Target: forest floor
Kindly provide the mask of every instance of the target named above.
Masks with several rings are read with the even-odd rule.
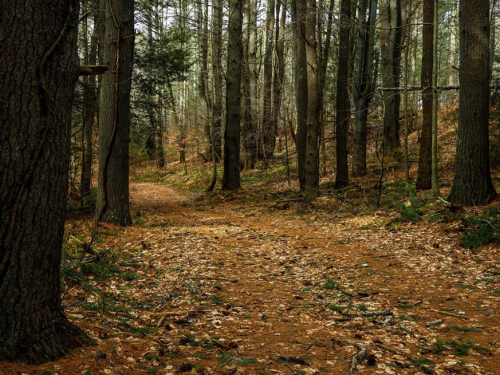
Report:
[[[444,202],[431,200],[420,194],[412,200],[403,201],[399,211],[358,204],[377,194],[356,185],[343,196],[328,190],[313,202],[298,197],[296,186],[289,187],[284,178],[272,176],[236,192],[191,192],[170,181],[190,178],[179,172],[155,178],[136,173],[131,184],[131,208],[135,225],[122,227],[106,224],[101,227],[91,255],[82,252],[83,245],[90,240],[92,223],[90,215],[70,217],[67,222],[62,270],[64,283],[63,304],[70,319],[96,341],[96,345],[79,349],[61,360],[37,366],[0,362],[0,374],[324,374],[413,374],[500,374],[500,248],[495,242],[468,249],[463,246],[464,217],[484,214],[484,208],[449,208]],[[425,215],[416,208],[416,200],[426,202]]]

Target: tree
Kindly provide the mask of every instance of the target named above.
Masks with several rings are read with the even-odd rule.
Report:
[[[380,0],[380,7],[381,29],[381,68],[383,87],[399,87],[401,64],[401,52],[405,35],[406,13],[406,0]],[[400,145],[400,138],[399,134],[400,128],[399,114],[400,108],[400,95],[399,91],[392,92],[388,91],[383,91],[384,101],[384,147],[389,150],[397,149]]]
[[[256,99],[257,94],[256,83],[257,79],[256,74],[257,70],[256,65],[256,37],[257,29],[256,25],[257,17],[257,13],[256,8],[257,4],[255,0],[251,0],[244,3],[245,28],[243,32],[242,45],[243,43],[243,84],[243,106],[242,123],[243,151],[244,167],[247,169],[254,169],[257,158],[257,122]]]
[[[292,0],[292,28],[295,44],[294,58],[295,56],[295,79],[296,85],[295,89],[296,95],[297,121],[296,141],[299,183],[301,191],[305,189],[305,156],[306,152],[307,120],[308,89],[307,84],[307,71],[306,48],[305,32],[306,12],[306,0]]]
[[[338,65],[337,82],[336,111],[336,142],[337,148],[336,152],[337,158],[337,172],[335,184],[336,189],[342,188],[348,185],[347,134],[350,114],[348,92],[348,72],[350,55],[349,51],[350,37],[351,2],[347,0],[341,0],[341,20],[339,36],[339,50],[338,55],[339,61]]]
[[[307,73],[308,100],[307,109],[307,130],[306,141],[305,164],[305,191],[310,194],[317,195],[319,187],[319,154],[318,149],[319,127],[319,117],[318,78],[319,68],[317,56],[316,27],[316,0],[307,0],[306,21],[305,27],[306,49]]]
[[[423,117],[422,128],[420,139],[420,145],[418,171],[416,187],[418,189],[426,190],[432,188],[432,182],[431,178],[432,172],[432,119],[433,93],[432,83],[433,61],[433,32],[434,26],[433,22],[434,14],[434,0],[424,0],[423,5],[423,30],[422,53],[421,78],[422,94],[422,113]]]
[[[213,100],[212,119],[212,141],[214,144],[214,153],[216,162],[221,160],[222,154],[222,109],[222,91],[223,85],[222,56],[222,36],[223,14],[223,0],[214,0],[213,5],[212,20],[213,18],[212,39],[212,64],[213,92],[214,96]]]
[[[0,57],[0,288],[0,360],[22,360],[38,363],[57,359],[79,346],[89,344],[91,340],[66,318],[61,304],[60,289],[60,268],[66,204],[70,150],[71,110],[74,86],[78,78],[77,39],[78,0],[53,0],[49,6],[44,2],[29,0],[1,1],[0,3],[0,38],[2,46]]]
[[[264,69],[263,106],[262,135],[264,152],[263,153],[265,159],[273,157],[276,137],[276,129],[273,129],[272,112],[273,71],[273,36],[274,24],[275,0],[268,0],[267,7],[265,42]]]
[[[355,136],[353,159],[353,176],[363,176],[367,174],[366,156],[367,134],[367,122],[369,105],[374,95],[376,71],[374,61],[374,33],[377,5],[377,0],[360,0],[358,4],[358,25],[355,36],[356,40],[355,51],[354,79],[353,96],[356,105]]]
[[[240,166],[239,162],[240,150],[240,133],[241,111],[241,88],[242,42],[241,38],[242,34],[243,12],[242,13],[243,0],[230,0],[229,5],[228,58],[226,88],[226,124],[224,136],[224,171],[222,188],[227,190],[240,189]]]
[[[455,174],[449,199],[452,203],[468,205],[480,205],[489,203],[496,195],[491,179],[489,155],[489,84],[490,73],[489,48],[490,27],[489,22],[489,0],[461,0],[459,6],[460,59],[459,82],[460,80],[458,141],[455,165]]]
[[[96,221],[114,222],[124,226],[132,222],[129,208],[129,143],[130,121],[130,97],[134,41],[134,0],[109,0],[106,4],[105,30],[103,62],[111,68],[111,72],[103,77],[100,95],[99,130],[99,168],[98,191],[96,210]]]
[[[81,174],[80,193],[82,197],[86,196],[91,190],[93,150],[92,137],[97,107],[96,82],[96,77],[92,75],[84,77],[83,98],[83,120],[82,143],[82,167]],[[84,17],[82,24],[82,41],[85,57],[85,63],[91,65],[95,65],[97,57],[97,44],[95,31],[92,33],[90,47],[89,49],[88,21],[88,17]],[[81,6],[86,5],[89,10],[94,4],[90,1],[83,1]]]

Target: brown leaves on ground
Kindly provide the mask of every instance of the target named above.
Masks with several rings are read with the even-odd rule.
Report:
[[[68,316],[96,340],[97,346],[78,349],[74,354],[56,362],[34,367],[0,361],[0,374],[346,374],[349,370],[361,374],[477,374],[498,373],[499,328],[500,270],[499,247],[487,244],[474,253],[459,246],[457,223],[401,223],[387,227],[388,212],[377,211],[361,216],[336,214],[345,203],[335,198],[319,198],[313,205],[332,208],[330,216],[309,208],[311,203],[291,200],[282,210],[275,209],[272,198],[252,198],[251,191],[194,196],[177,192],[159,183],[132,183],[131,196],[135,225],[124,228],[104,224],[92,255],[79,256],[82,244],[89,240],[91,218],[68,221],[63,270],[65,286],[64,303]]]

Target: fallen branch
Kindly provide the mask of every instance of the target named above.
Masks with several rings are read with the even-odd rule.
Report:
[[[368,358],[367,349],[365,346],[359,344],[355,344],[355,345],[358,349],[358,353],[354,355],[351,361],[351,365],[348,374],[350,374],[357,369],[357,366],[363,362]]]

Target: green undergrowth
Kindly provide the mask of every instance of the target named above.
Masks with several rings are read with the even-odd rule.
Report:
[[[485,210],[483,214],[472,216],[463,216],[460,218],[465,229],[463,234],[460,239],[464,247],[469,248],[477,248],[482,245],[494,242],[498,242],[500,239],[500,209],[498,206]]]

